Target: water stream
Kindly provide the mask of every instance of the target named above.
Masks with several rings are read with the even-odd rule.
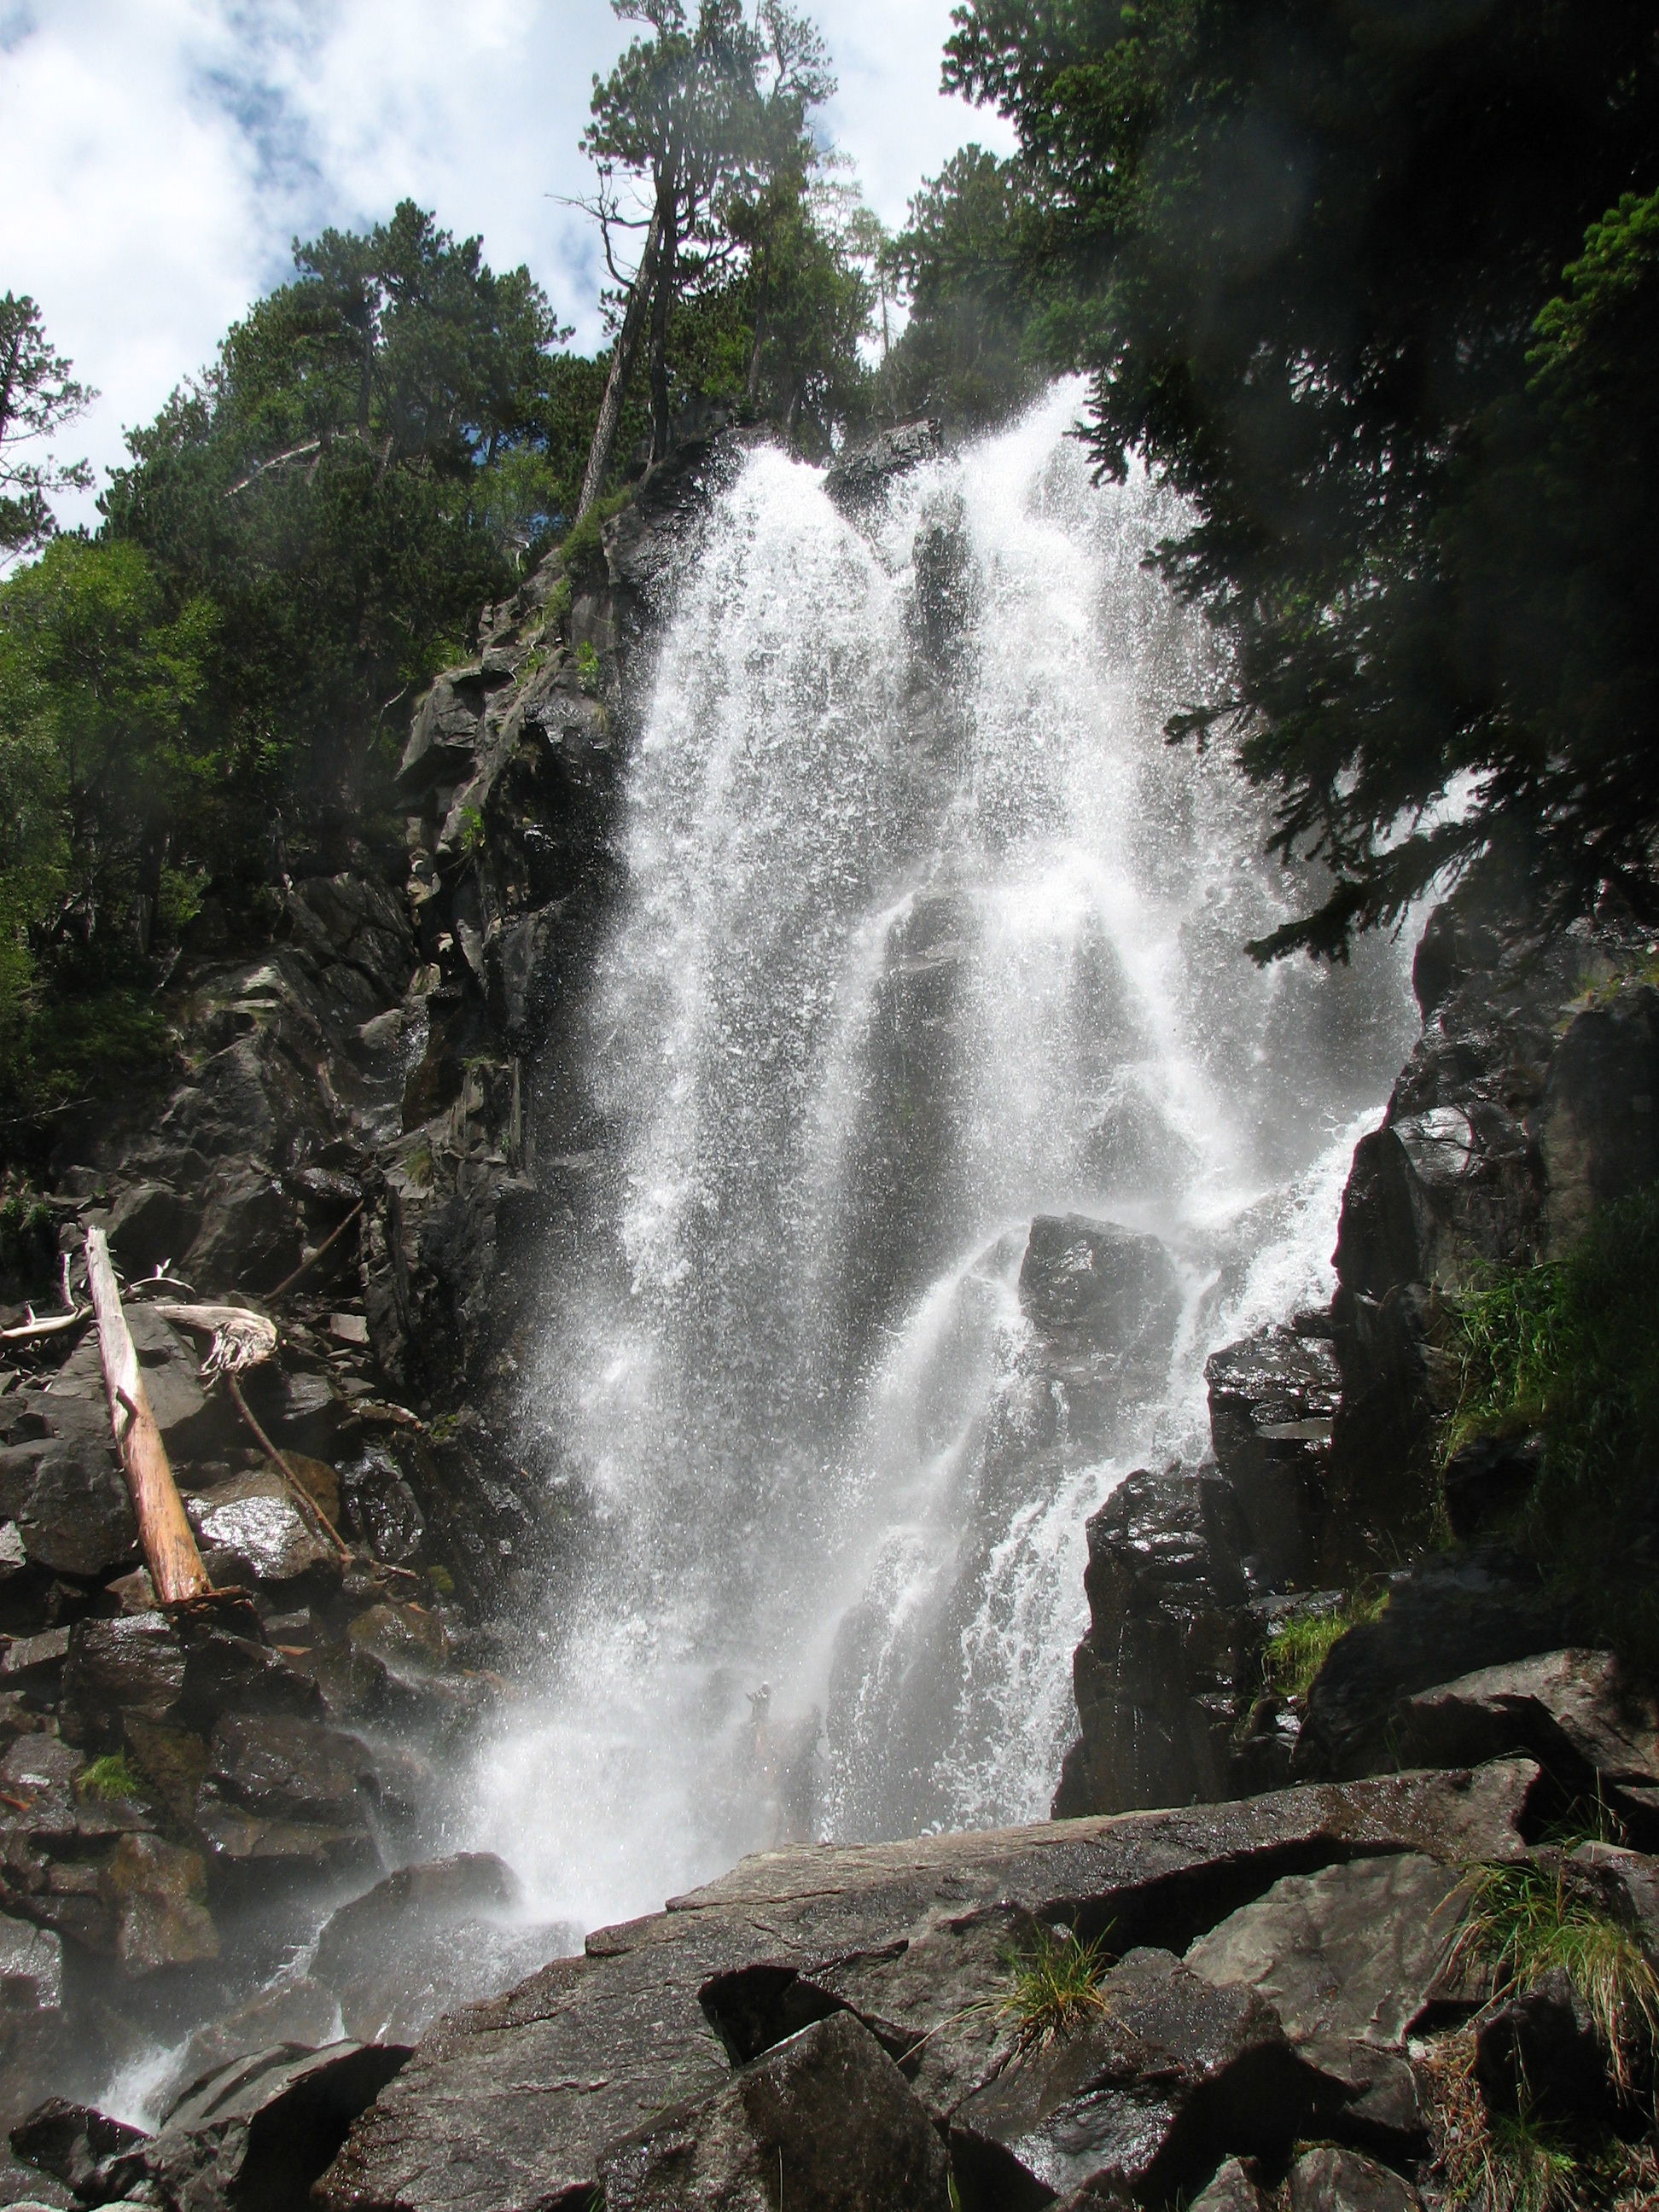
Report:
[[[751,1849],[791,1837],[857,1838],[1042,1817],[1073,1725],[1069,1656],[1084,1622],[1084,1521],[1130,1466],[1203,1448],[1203,1357],[1222,1341],[1322,1296],[1347,1160],[1415,1030],[1399,950],[1374,945],[1348,971],[1255,970],[1241,949],[1288,911],[1289,888],[1260,857],[1261,824],[1236,775],[1163,740],[1163,722],[1213,676],[1210,634],[1142,566],[1180,508],[1144,477],[1097,488],[1071,428],[1079,394],[1062,386],[1016,427],[897,480],[878,511],[848,520],[815,471],[768,448],[750,453],[690,545],[625,801],[626,896],[603,955],[584,1057],[592,1110],[610,1134],[601,1230],[564,1272],[532,1407],[556,1440],[572,1515],[548,1600],[544,1664],[462,1783],[456,1839],[500,1850],[531,1883],[538,1912],[587,1925],[648,1909]],[[1114,1402],[1084,1422],[1060,1383],[1040,1376],[1019,1274],[1035,1216],[1080,1215],[1162,1239],[1177,1288]]]

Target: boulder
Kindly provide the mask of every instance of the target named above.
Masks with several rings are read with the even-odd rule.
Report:
[[[137,1528],[125,1481],[110,1453],[99,1443],[50,1448],[39,1460],[28,1493],[17,1515],[17,1527],[28,1559],[54,1572],[89,1578],[104,1576],[129,1563],[137,1555]]]
[[[0,1917],[0,2129],[14,2124],[53,2087],[69,2055],[64,2003],[63,1942],[56,1933],[20,1920]]]
[[[1054,1808],[1057,1817],[1220,1799],[1231,1795],[1234,1729],[1255,1684],[1255,1637],[1246,1610],[1249,1593],[1241,1558],[1249,1538],[1231,1486],[1216,1468],[1176,1467],[1159,1474],[1140,1469],[1125,1479],[1087,1524],[1090,1630],[1073,1656],[1073,1681],[1083,1735],[1066,1758]]]
[[[283,1584],[317,1570],[337,1571],[337,1553],[301,1510],[280,1474],[262,1470],[240,1476],[207,1493],[186,1498],[187,1511],[202,1547],[228,1553],[245,1563],[259,1581]]]
[[[1329,1441],[1340,1387],[1340,1370],[1329,1344],[1284,1328],[1270,1328],[1218,1351],[1206,1364],[1211,1434],[1218,1465],[1231,1484],[1244,1520],[1255,1578],[1272,1588],[1305,1587],[1316,1577],[1325,1522]]]
[[[956,1915],[913,1937],[863,1948],[803,1972],[769,1960],[713,1978],[700,1993],[703,2008],[735,2063],[743,2063],[775,2042],[843,2004],[857,2015],[896,2059],[935,2122],[946,2122],[959,2103],[992,2075],[1013,2047],[1012,2024],[987,1995],[1006,1987],[1008,1959],[1034,1950],[1046,1930],[1026,1906],[1000,1901]]]
[[[175,2212],[283,2212],[306,2206],[308,2188],[332,2158],[352,2121],[401,2068],[409,2055],[405,2049],[341,2041],[312,2051],[287,2044],[234,2063],[192,2087],[167,2114],[162,2125],[137,2151],[146,2177]]]
[[[46,2212],[71,2212],[77,2202],[72,2191],[55,2177],[17,2159],[7,2145],[0,2145],[0,2206],[40,2207]]]
[[[1272,2007],[1246,1987],[1206,1983],[1164,1951],[1133,1951],[1103,1979],[1101,2010],[1073,2034],[1025,2048],[957,2110],[950,2125],[952,2170],[966,2212],[1040,2200],[1091,2185],[1158,2198],[1204,2179],[1226,2152],[1280,2154],[1308,2129],[1317,2109],[1316,2079],[1293,2053]]]
[[[948,2212],[951,2202],[945,2153],[928,2117],[879,2043],[849,2014],[842,2013],[801,2030],[741,2071],[729,2087],[698,2102],[672,2108],[604,2154],[598,2167],[607,2212],[721,2212],[735,2204],[787,2204],[793,2212],[866,2212],[866,2207],[902,2206],[910,2212]]]
[[[880,504],[892,480],[943,453],[943,438],[939,423],[924,417],[886,430],[838,457],[824,477],[824,491],[845,512],[858,516]]]
[[[519,1917],[521,1888],[508,1866],[489,1853],[471,1853],[399,1869],[331,1915],[318,1942],[312,1972],[337,1995],[347,2032],[365,2040],[412,2041],[443,2014],[508,1989],[549,1960],[577,1948],[579,1931],[560,1924],[536,1925]]]
[[[1554,1967],[1526,1989],[1512,1994],[1482,2015],[1477,2027],[1475,2069],[1487,2106],[1498,2112],[1515,2112],[1522,2101],[1546,2123],[1595,2123],[1604,2117],[1610,2100],[1607,2057],[1590,2012],[1565,1971]]]
[[[1415,2188],[1398,2174],[1369,2159],[1333,2146],[1321,2145],[1304,2153],[1292,2165],[1287,2184],[1288,2212],[1420,2212],[1421,2201]]]
[[[374,1760],[363,1743],[314,1719],[281,1715],[250,1716],[231,1713],[221,1717],[212,1734],[206,1789],[217,1799],[228,1798],[256,1814],[281,1820],[311,1821],[337,1828],[364,1826],[373,1802]]]
[[[373,1446],[358,1460],[341,1471],[345,1512],[352,1530],[380,1560],[394,1565],[404,1564],[419,1552],[425,1533],[424,1518],[413,1492],[396,1462],[383,1449]]]
[[[93,1745],[122,1736],[130,1718],[165,1725],[175,1719],[181,1707],[186,1673],[186,1650],[172,1621],[158,1609],[81,1622],[72,1631],[64,1680],[63,1724],[76,1741]]]
[[[1125,1398],[1146,1395],[1163,1385],[1182,1302],[1179,1281],[1170,1253],[1159,1239],[1112,1222],[1071,1216],[1037,1216],[1031,1223],[1018,1282],[1019,1302],[1040,1339],[1042,1371],[1063,1392],[1074,1425],[1096,1426],[1117,1419]]]
[[[243,2004],[211,2020],[190,2037],[173,2064],[167,2082],[153,2094],[152,2102],[164,2111],[170,2109],[195,2085],[234,2066],[236,2063],[283,2045],[316,2048],[345,2039],[337,2002],[332,1991],[305,1975],[295,1975],[279,1980]]]
[[[1391,1581],[1388,1604],[1378,1620],[1353,1627],[1335,1644],[1310,1688],[1292,1768],[1297,1778],[1341,1779],[1388,1767],[1398,1756],[1391,1734],[1396,1706],[1417,1692],[1470,1673],[1552,1650],[1563,1644],[1561,1611],[1534,1572],[1492,1547],[1428,1556]]]
[[[1651,1700],[1629,1686],[1612,1653],[1567,1648],[1491,1667],[1419,1691],[1397,1703],[1390,1722],[1400,1759],[1407,1765],[1462,1765],[1520,1752],[1535,1759],[1567,1799],[1602,1800],[1626,1826],[1636,1843],[1659,1844],[1659,1727]]]
[[[45,2100],[10,2130],[10,2146],[16,2157],[56,2178],[85,2203],[98,2204],[120,2197],[145,2178],[139,2152],[147,2139],[143,2130],[108,2117],[95,2109],[54,2096]]]
[[[1405,1853],[1328,1866],[1314,1874],[1288,1875],[1195,1942],[1185,1955],[1189,1969],[1218,1986],[1249,1986],[1273,2005],[1292,2046],[1341,2091],[1341,2130],[1392,2149],[1420,2148],[1425,2128],[1405,2042],[1436,1991],[1463,1914],[1460,1872],[1419,1854]]]
[[[125,1973],[136,1978],[165,1968],[216,1960],[220,1950],[218,1935],[205,1900],[205,1866],[200,1855],[150,1833],[121,1835],[99,1875],[100,1887],[114,1916],[116,1954]]]
[[[1653,1103],[1659,1091],[1659,994],[1647,982],[1632,982],[1616,989],[1609,1002],[1577,1012],[1552,1058],[1538,1121],[1538,1143],[1547,1180],[1546,1220],[1548,1248],[1555,1255],[1567,1249],[1583,1232],[1595,1209],[1627,1194],[1659,1176],[1659,1117]]]
[[[1191,2203],[1188,2212],[1268,2212],[1269,2199],[1257,2185],[1242,2160],[1227,2159],[1207,2185]]]

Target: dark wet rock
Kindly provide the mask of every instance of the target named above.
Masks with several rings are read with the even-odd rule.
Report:
[[[786,2203],[795,2212],[860,2212],[874,2206],[915,2207],[915,2212],[945,2212],[950,2202],[945,2152],[927,2114],[877,2040],[848,2014],[841,2014],[803,2030],[743,2070],[727,2088],[698,2103],[675,2107],[605,2154],[599,2168],[607,2212],[708,2212],[738,2203]]]
[[[1419,978],[1425,992],[1425,1030],[1396,1085],[1383,1127],[1360,1140],[1345,1193],[1335,1255],[1339,1284],[1333,1315],[1344,1390],[1334,1427],[1330,1476],[1333,1504],[1322,1578],[1346,1583],[1428,1540],[1435,1504],[1430,1432],[1434,1417],[1456,1394],[1443,1303],[1487,1262],[1523,1263],[1541,1255],[1546,1176],[1533,1129],[1557,1046],[1561,1010],[1596,957],[1589,941],[1570,933],[1548,942],[1462,899],[1431,916]]]
[[[243,1559],[260,1583],[288,1583],[319,1570],[338,1573],[337,1552],[303,1514],[281,1475],[273,1471],[246,1474],[187,1501],[187,1509],[201,1546]]]
[[[793,1979],[811,1984],[801,2002],[851,2008],[928,2086],[915,2056],[919,2038],[943,2027],[971,1986],[993,2001],[1006,1984],[1006,1966],[995,1959],[995,1917],[1013,1911],[1111,1936],[1113,1945],[1154,1942],[1177,1950],[1287,1874],[1358,1856],[1411,1850],[1451,1863],[1517,1858],[1525,1850],[1516,1829],[1537,1770],[1512,1761],[1464,1775],[1408,1775],[1285,1792],[1245,1802],[1035,1826],[1000,1833],[836,1848],[801,1845],[750,1859],[661,1915],[589,1936],[586,1958],[553,1962],[514,1991],[442,2021],[353,2132],[318,2193],[325,2212],[493,2212],[593,2187],[602,2152],[671,2105],[716,2094],[730,2081],[730,2057],[702,2001],[710,1984],[762,1965],[779,1970],[766,2001],[781,2017]],[[902,1946],[920,1957],[914,1982],[879,1979]],[[952,1924],[983,1913],[981,1933],[958,1949],[945,1939]],[[965,1953],[980,1964],[958,1973]]]
[[[313,1972],[337,1996],[347,2032],[365,2040],[410,2041],[456,2006],[496,1996],[580,1942],[575,1929],[527,1923],[520,1913],[520,1887],[509,1869],[492,1854],[473,1853],[399,1869],[332,1915],[319,1939]]]
[[[172,2072],[169,2086],[157,2094],[156,2103],[167,2110],[191,2087],[245,2059],[283,2045],[317,2048],[344,2039],[338,2003],[334,1993],[307,1976],[294,1976],[261,1991],[246,2003],[216,2017],[190,2037]]]
[[[54,1627],[33,1634],[10,1637],[0,1658],[0,1685],[9,1691],[21,1683],[36,1686],[42,1677],[57,1675],[69,1656],[70,1638],[68,1628]]]
[[[289,1716],[226,1714],[214,1729],[206,1787],[216,1798],[229,1798],[255,1814],[283,1820],[313,1821],[337,1827],[362,1826],[374,1799],[374,1758],[359,1740],[315,1720]]]
[[[7,2010],[41,2013],[60,2010],[64,2001],[63,1954],[61,1941],[46,1930],[0,1917],[0,1983]]]
[[[839,457],[824,476],[824,491],[836,504],[849,514],[859,514],[878,503],[894,479],[918,465],[939,457],[943,450],[942,431],[938,422],[925,418],[891,428]]]
[[[229,1711],[247,1716],[319,1717],[325,1703],[316,1679],[293,1658],[247,1635],[216,1626],[191,1637],[187,1653],[181,1708],[192,1725],[208,1730],[221,1713]]]
[[[1396,1706],[1416,1693],[1469,1673],[1552,1650],[1563,1643],[1561,1606],[1548,1596],[1535,1574],[1499,1552],[1475,1549],[1462,1553],[1430,1554],[1391,1583],[1388,1604],[1378,1620],[1351,1628],[1334,1646],[1310,1691],[1292,1771],[1299,1777],[1342,1778],[1392,1765],[1397,1754],[1391,1734]]]
[[[1256,1633],[1245,1609],[1249,1593],[1242,1559],[1249,1539],[1232,1487],[1215,1468],[1176,1468],[1160,1474],[1140,1470],[1126,1478],[1088,1523],[1090,1631],[1074,1655],[1073,1680],[1083,1736],[1067,1757],[1054,1807],[1057,1816],[1212,1800],[1231,1795],[1233,1732],[1255,1685]]]
[[[385,1450],[373,1447],[341,1472],[345,1516],[353,1533],[366,1542],[377,1559],[395,1565],[406,1563],[419,1553],[425,1533],[425,1522],[415,1493],[395,1460]]]
[[[73,2191],[80,2202],[96,2204],[118,2198],[145,2177],[140,2153],[147,2139],[143,2131],[88,2106],[54,2096],[46,2100],[10,2130],[10,2144],[16,2156],[52,2175]]]
[[[1312,1875],[1290,1875],[1198,1941],[1187,1954],[1187,1965],[1206,1981],[1252,1988],[1273,2006],[1294,2048],[1342,2092],[1341,2130],[1393,2148],[1420,2148],[1425,2130],[1405,2041],[1437,1990],[1462,1915],[1462,1877],[1457,1869],[1410,1853],[1327,1867]]]
[[[1280,2154],[1308,2130],[1318,2109],[1316,2079],[1291,2051],[1273,2008],[1246,1987],[1214,1985],[1193,1974],[1166,1952],[1133,1951],[1103,1979],[1101,2012],[1072,2036],[1027,2050],[957,2109],[950,2126],[953,2172],[968,2212],[1103,2184],[1160,2197],[1201,2181],[1225,2153]]]
[[[1565,1972],[1555,1967],[1524,1990],[1513,1994],[1480,2017],[1476,2035],[1476,2073],[1488,2106],[1498,2112],[1514,2112],[1523,2101],[1542,2121],[1557,2123],[1600,2119],[1610,2099],[1606,2057],[1589,2009]]]
[[[1269,2202],[1242,2161],[1230,2158],[1224,2161],[1206,2188],[1192,2202],[1188,2212],[1266,2212]]]
[[[1547,1188],[1545,1226],[1548,1249],[1558,1255],[1582,1236],[1594,1210],[1654,1181],[1659,1165],[1659,992],[1643,981],[1617,988],[1608,1002],[1577,1012],[1553,1054],[1536,1124]]]
[[[70,2212],[78,2201],[66,2185],[37,2166],[20,2161],[7,2146],[0,2146],[0,2206],[44,2206],[48,2212]]]
[[[1072,1425],[1080,1430],[1119,1415],[1125,1396],[1146,1395],[1163,1384],[1182,1298],[1172,1259],[1160,1240],[1115,1223],[1069,1216],[1039,1216],[1032,1221],[1019,1278],[1019,1300],[1042,1340],[1041,1364],[1045,1378],[1063,1393]]]
[[[149,1833],[121,1835],[100,1871],[100,1886],[114,1917],[114,1951],[125,1972],[135,1978],[165,1968],[216,1960],[220,1949],[218,1934],[206,1903],[204,1863],[200,1855]]]
[[[64,1680],[64,1727],[76,1741],[100,1745],[121,1736],[130,1717],[164,1725],[176,1717],[183,1698],[187,1656],[179,1633],[167,1616],[158,1610],[83,1621],[72,1631]]]
[[[1411,1765],[1462,1764],[1520,1752],[1537,1760],[1567,1799],[1601,1800],[1631,1826],[1635,1842],[1659,1843],[1659,1727],[1650,1699],[1627,1684],[1613,1654],[1569,1648],[1492,1667],[1419,1691],[1396,1705],[1390,1726],[1401,1762]]]
[[[51,1930],[0,1916],[0,2127],[11,2125],[52,2089],[69,2055],[69,2032],[65,2011],[63,1941]]]
[[[1371,2160],[1334,2146],[1322,2145],[1301,2154],[1291,2167],[1287,2184],[1288,2212],[1418,2212],[1421,2202],[1414,2187],[1397,2173]]]
[[[137,1557],[137,1529],[125,1481],[109,1453],[100,1445],[84,1445],[76,1449],[52,1449],[40,1456],[27,1498],[17,1512],[17,1527],[28,1559],[55,1572],[93,1578],[108,1574]]]
[[[1316,1574],[1324,1531],[1329,1441],[1341,1380],[1330,1345],[1285,1327],[1265,1329],[1211,1356],[1206,1365],[1211,1433],[1218,1465],[1232,1485],[1249,1532],[1249,1547],[1258,1579],[1271,1587],[1308,1586]]]
[[[343,2041],[312,2051],[285,2045],[234,2063],[191,2087],[138,2151],[145,2176],[155,2185],[169,2212],[302,2212],[310,2185],[331,2160],[351,2123],[406,2061],[406,2050]]]

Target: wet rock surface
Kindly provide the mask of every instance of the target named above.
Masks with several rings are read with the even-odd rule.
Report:
[[[602,2155],[598,2171],[607,2212],[710,2212],[734,2203],[785,2203],[802,2212],[857,2212],[878,2205],[915,2207],[917,2212],[946,2212],[951,2202],[945,2151],[927,2116],[875,2037],[845,2012],[804,2029],[741,2071],[729,2087],[710,2098],[673,2109]]]
[[[1149,1945],[1176,1952],[1295,1869],[1405,1851],[1449,1863],[1522,1854],[1518,1822],[1537,1771],[1525,1762],[1502,1762],[1470,1774],[1409,1776],[1285,1793],[1234,1805],[1048,1824],[995,1834],[837,1848],[802,1846],[752,1859],[660,1915],[590,1936],[585,1958],[553,1963],[508,1996],[470,2008],[439,2026],[359,2123],[318,2194],[331,2208],[505,2208],[592,2188],[602,2157],[669,2107],[720,2095],[741,2065],[839,2012],[852,2012],[887,2052],[936,2124],[950,2128],[970,2099],[1006,2073],[1017,2038],[997,2008],[1008,1984],[1007,1952],[1038,1922],[1062,1921],[1122,1952]],[[1135,1968],[1149,2023],[1173,1979],[1200,2021],[1209,2004],[1248,2021],[1279,2075],[1316,2087],[1265,2002],[1215,1991],[1169,1957]],[[1176,2144],[1167,2169],[1184,2171],[1197,2123],[1170,2123]],[[1206,2061],[1193,2059],[1189,2086],[1201,2113]]]

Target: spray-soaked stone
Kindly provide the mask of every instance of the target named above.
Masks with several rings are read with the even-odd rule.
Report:
[[[917,2212],[946,2212],[950,2201],[945,2153],[925,2111],[873,2036],[844,2012],[802,2031],[742,2071],[729,2088],[698,2104],[675,2108],[606,2153],[599,2164],[607,2212],[712,2212],[736,2203],[786,2203],[793,2212],[865,2212],[865,2207],[901,2205]]]

